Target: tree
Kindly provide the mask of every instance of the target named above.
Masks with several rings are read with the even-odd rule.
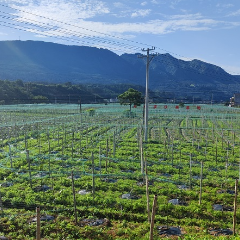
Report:
[[[139,106],[141,105],[142,101],[142,96],[141,92],[138,91],[132,88],[129,88],[128,90],[118,96],[118,98],[120,102],[121,105],[129,105],[130,107],[130,113],[131,111],[131,107],[133,104]]]

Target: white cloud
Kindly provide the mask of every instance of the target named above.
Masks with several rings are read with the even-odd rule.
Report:
[[[147,34],[160,35],[178,31],[204,31],[215,28],[225,28],[236,27],[240,23],[234,22],[230,22],[218,21],[213,19],[205,18],[199,13],[193,14],[174,15],[170,17],[165,16],[164,20],[158,19],[143,21],[125,22],[119,23],[94,21],[93,17],[100,15],[110,15],[110,10],[103,1],[97,0],[37,0],[33,1],[29,1],[30,5],[16,5],[15,7],[22,10],[16,13],[17,21],[39,25],[35,28],[31,25],[28,26],[35,35],[59,37],[68,38],[72,41],[78,41],[89,36],[93,36],[107,38],[106,35],[117,36],[125,39],[134,38],[134,35],[141,33],[142,34]],[[146,17],[151,13],[151,9],[141,9],[132,13],[132,18],[141,17]],[[119,2],[115,2],[114,7],[127,7]],[[129,10],[124,13],[131,14]],[[120,16],[123,12],[118,11]],[[45,28],[40,26],[45,24]],[[30,12],[35,15],[28,14]],[[45,18],[39,17],[41,16],[45,16]],[[14,1],[15,3],[21,1]]]
[[[119,8],[124,8],[125,6],[126,5],[120,2],[115,2],[113,3],[114,7]]]
[[[35,1],[33,0],[2,0],[3,3],[10,4],[22,4],[20,5],[25,4],[31,4]]]
[[[4,36],[8,35],[6,33],[2,32],[0,32],[0,35]]]
[[[187,14],[177,15],[173,15],[168,18],[172,19],[193,19],[191,20],[199,19],[203,18],[201,14],[199,13],[195,13],[197,14]]]
[[[83,22],[84,26],[86,26],[90,28],[99,29],[99,31],[106,33],[116,34],[135,33],[141,33],[160,34],[164,34],[176,31],[199,31],[206,30],[210,29],[212,25],[215,25],[219,23],[215,21],[210,19],[194,20],[183,19],[181,20],[177,19],[179,20],[171,20],[167,21],[159,20],[154,20],[143,23],[137,22],[139,23],[122,23],[116,24],[89,22]]]
[[[170,8],[175,9],[176,9],[178,4],[184,0],[172,0],[172,2],[171,0],[169,4]]]
[[[216,7],[221,8],[230,8],[235,6],[232,4],[217,4]]]
[[[240,14],[240,9],[238,10],[233,12],[228,15],[229,16],[239,16]]]
[[[74,21],[77,19],[86,19],[91,18],[97,15],[105,14],[109,14],[109,9],[106,7],[104,2],[96,0],[88,0],[80,1],[68,0],[70,1],[62,0],[51,0],[53,1],[45,0],[39,0],[37,1],[33,1],[26,6],[22,6],[16,5],[15,8],[33,13],[34,14],[45,16],[53,19],[57,19],[62,18],[66,22],[70,21]],[[19,12],[20,17],[25,17],[26,14]]]
[[[145,2],[143,2],[139,5],[143,6],[147,5],[147,4],[146,0]]]
[[[144,9],[146,10],[140,9],[142,10],[138,10],[131,14],[131,17],[145,17],[149,15],[151,11],[151,9]]]

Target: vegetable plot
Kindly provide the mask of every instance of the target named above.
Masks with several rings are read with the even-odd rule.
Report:
[[[41,239],[156,239],[174,236],[183,238],[212,239],[214,235],[221,236],[230,235],[234,239],[233,234],[239,232],[238,224],[240,220],[239,202],[236,198],[238,184],[235,189],[236,179],[240,179],[240,125],[239,110],[220,106],[200,106],[191,105],[187,108],[176,108],[176,105],[150,105],[148,142],[143,141],[143,107],[132,108],[132,116],[125,114],[129,106],[113,105],[83,105],[81,111],[77,105],[55,105],[35,105],[3,106],[0,110],[1,121],[0,130],[0,205],[1,209],[0,234],[8,239],[36,239],[37,229],[36,224],[39,219],[41,226],[40,231]],[[40,209],[40,215],[36,215],[36,208]]]

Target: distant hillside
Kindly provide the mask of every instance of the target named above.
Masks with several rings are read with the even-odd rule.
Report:
[[[105,84],[109,85],[118,84],[131,84],[145,86],[146,65],[144,58],[138,58],[138,54],[124,54],[120,56],[108,50],[82,46],[69,46],[52,43],[33,41],[0,41],[0,79],[16,80],[20,79],[26,82],[59,83],[71,82],[74,84]],[[224,71],[220,67],[197,60],[189,61],[184,61],[173,57],[169,54],[161,54],[153,59],[150,66],[150,80],[149,84],[152,91],[165,92],[175,96],[177,98],[200,98],[204,100],[208,100],[213,97],[217,101],[224,100],[228,100],[240,85],[240,77],[231,75]]]
[[[100,81],[105,81],[102,83],[114,83],[109,80],[124,82],[128,81],[129,73],[131,74],[131,66],[124,60],[113,52],[106,50],[96,48],[77,46],[69,46],[45,42],[23,41],[0,41],[0,79],[7,79],[11,80],[20,79],[24,81],[39,81],[56,83],[69,81],[80,83],[97,83]]]
[[[141,86],[137,85],[121,84],[107,85],[99,84],[82,84],[74,85],[69,82],[62,84],[42,84],[25,82],[25,83],[21,80],[12,81],[6,80],[0,80],[0,105],[5,104],[18,104],[41,103],[64,103],[79,104],[79,102],[84,103],[103,103],[114,102],[119,95],[124,92],[130,88],[134,88],[144,94],[145,88]],[[151,97],[159,101],[165,101],[166,95],[161,95],[151,93]]]

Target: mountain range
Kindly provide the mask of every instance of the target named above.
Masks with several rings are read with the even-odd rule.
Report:
[[[63,45],[49,42],[29,41],[0,41],[0,79],[15,80],[20,79],[25,82],[56,83],[61,83],[70,82],[73,84],[101,84],[105,85],[126,84],[145,86],[146,76],[146,57],[139,57],[143,53],[127,54],[118,55],[106,49],[82,46]],[[226,101],[240,88],[240,76],[231,75],[218,66],[198,60],[186,61],[176,58],[167,53],[165,54],[159,54],[153,58],[150,64],[149,77],[149,85],[150,91],[157,92],[165,92],[177,98],[192,98],[205,100]]]

